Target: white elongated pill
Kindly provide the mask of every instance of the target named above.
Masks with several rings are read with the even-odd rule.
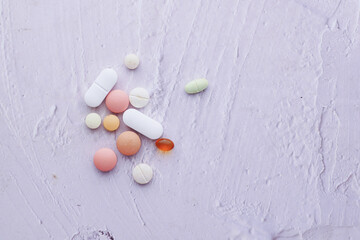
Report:
[[[94,82],[87,91],[84,97],[84,99],[86,103],[89,107],[96,107],[100,105],[105,98],[106,96],[116,83],[117,81],[118,76],[114,69],[109,68],[105,68],[107,69],[102,70]]]
[[[142,163],[134,167],[132,174],[135,181],[139,184],[146,184],[150,182],[153,176],[153,172],[152,168],[149,165]]]
[[[88,128],[93,129],[97,129],[101,124],[101,118],[99,114],[95,113],[91,113],[86,116],[85,122]]]
[[[153,119],[134,109],[129,109],[124,112],[123,117],[123,122],[129,127],[149,138],[154,140],[159,138],[162,136],[163,132],[163,128],[161,124]]]
[[[139,59],[137,55],[133,54],[127,54],[125,58],[124,63],[127,68],[132,69],[132,70],[137,68],[139,64]]]
[[[132,89],[129,95],[129,98],[130,102],[134,107],[139,108],[145,107],[148,104],[149,100],[150,97],[148,92],[146,89],[139,87]]]

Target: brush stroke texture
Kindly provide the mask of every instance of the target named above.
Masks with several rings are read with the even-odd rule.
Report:
[[[0,7],[0,239],[202,239],[265,240],[360,239],[360,67],[360,31],[359,26],[360,2],[356,0],[242,0],[216,1],[194,0],[190,1],[160,0],[153,1],[79,0],[50,1],[46,0],[1,0]],[[142,137],[143,144],[139,153],[131,158],[118,155],[118,165],[111,173],[99,173],[92,164],[92,156],[99,147],[115,148],[115,138],[127,128],[123,125],[113,134],[101,128],[93,132],[84,126],[84,118],[91,110],[84,104],[83,95],[103,67],[113,67],[119,74],[118,88],[128,91],[139,86],[147,88],[151,93],[151,101],[142,111],[164,124],[164,135],[175,142],[174,151],[164,155],[156,151],[153,141]],[[146,162],[155,169],[154,180],[147,186],[139,186],[131,179],[131,169],[139,162]],[[205,76],[209,81],[208,90],[190,97],[182,89],[187,82]],[[123,58],[129,51],[140,55],[141,63],[137,71],[129,71],[123,65]],[[96,111],[103,116],[109,112],[102,104]]]

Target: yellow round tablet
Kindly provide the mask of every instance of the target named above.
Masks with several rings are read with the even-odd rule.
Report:
[[[103,125],[105,129],[109,131],[113,131],[117,130],[120,124],[120,121],[118,117],[114,115],[109,115],[105,117],[103,121]]]

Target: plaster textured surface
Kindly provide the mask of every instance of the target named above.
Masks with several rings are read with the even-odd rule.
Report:
[[[0,0],[0,238],[5,240],[28,239],[198,239],[277,240],[360,239],[360,31],[359,26],[360,2],[356,0],[188,0],[124,1],[66,0],[60,1],[38,0]],[[132,157],[118,156],[118,164],[112,172],[105,174],[96,170],[92,163],[93,152],[102,147],[116,148],[115,139],[126,128],[123,123],[115,133],[110,133],[101,128],[95,131],[87,129],[83,118],[93,110],[84,105],[83,95],[101,70],[112,66],[119,74],[118,88],[127,91],[139,86],[150,90],[152,101],[141,111],[164,124],[164,136],[173,140],[176,146],[169,155],[157,152],[153,141],[142,137],[143,146],[138,154]],[[142,161],[154,167],[154,179],[149,185],[139,186],[131,179],[132,168]],[[205,76],[209,81],[208,90],[196,95],[187,95],[182,88],[188,81]],[[135,52],[142,60],[137,70],[131,72],[123,64],[124,55]],[[94,111],[104,116],[109,112],[103,104]]]

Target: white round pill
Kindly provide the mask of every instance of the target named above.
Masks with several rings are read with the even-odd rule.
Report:
[[[139,184],[146,184],[150,182],[153,176],[153,172],[152,168],[148,165],[143,163],[136,165],[132,172],[133,177],[135,181]]]
[[[132,89],[129,95],[129,98],[130,102],[134,107],[139,108],[145,107],[148,104],[149,100],[150,97],[148,92],[146,89],[139,87]]]
[[[135,69],[137,68],[139,64],[139,60],[138,56],[137,56],[134,54],[130,54],[126,55],[124,62],[126,67],[130,69]]]
[[[95,113],[91,113],[87,115],[85,121],[87,127],[91,129],[97,129],[101,124],[101,118],[99,114]]]

